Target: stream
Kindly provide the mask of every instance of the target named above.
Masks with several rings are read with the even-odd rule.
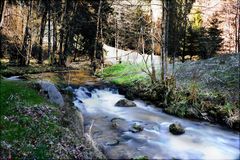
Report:
[[[222,127],[205,122],[199,122],[182,119],[162,113],[162,110],[144,102],[139,100],[134,101],[137,105],[137,107],[116,107],[115,103],[119,100],[124,98],[124,96],[119,94],[116,88],[104,88],[100,89],[84,87],[80,87],[74,90],[75,97],[74,104],[83,114],[85,121],[85,131],[88,132],[90,127],[92,137],[108,158],[113,159],[121,159],[136,158],[146,156],[150,159],[231,159],[240,159],[239,146],[240,140],[238,132],[235,132]],[[175,122],[180,122],[185,129],[185,133],[179,136],[173,135],[169,132],[169,125]],[[134,123],[144,127],[143,131],[136,133],[129,131]]]
[[[100,85],[94,80],[88,81],[83,88],[83,86],[73,90],[75,97],[74,104],[82,113],[84,117],[85,132],[91,131],[91,135],[98,146],[109,159],[124,159],[137,158],[146,156],[150,159],[224,159],[240,160],[240,151],[239,153],[240,141],[239,132],[235,132],[226,128],[206,122],[198,122],[179,118],[163,113],[161,109],[140,100],[134,100],[138,107],[116,107],[115,105],[119,100],[124,98],[124,95],[120,95],[117,89],[112,87],[105,87]],[[169,125],[176,122],[180,122],[185,129],[185,133],[179,136],[173,135],[169,132]],[[143,127],[143,131],[136,133],[132,132],[131,128],[135,124],[139,125]],[[42,78],[54,77],[51,73],[41,74]],[[21,77],[17,76],[7,78],[10,80],[21,80]],[[71,76],[67,76],[69,81],[69,77],[74,77],[77,73],[82,76],[82,72],[73,72]],[[74,80],[71,85],[76,87],[76,84],[82,84],[78,81],[75,82]],[[92,84],[98,84],[95,88]],[[86,75],[84,79],[89,79]]]

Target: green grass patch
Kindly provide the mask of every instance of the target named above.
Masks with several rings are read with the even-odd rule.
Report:
[[[38,95],[37,91],[32,88],[28,83],[21,81],[13,81],[1,80],[0,87],[0,142],[1,142],[0,147],[1,152],[0,157],[5,158],[10,154],[15,159],[29,158],[32,159],[47,159],[51,158],[51,152],[50,148],[49,141],[54,141],[60,134],[60,127],[57,118],[60,114],[56,107],[51,105],[42,97]]]
[[[105,68],[102,73],[99,73],[100,77],[104,78],[104,79],[108,80],[113,83],[123,85],[131,85],[135,82],[144,80],[146,77],[146,75],[142,72],[143,64],[136,64],[124,63],[120,63],[122,64],[118,64]]]

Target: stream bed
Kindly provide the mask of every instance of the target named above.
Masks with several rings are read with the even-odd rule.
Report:
[[[165,114],[162,110],[144,102],[139,100],[134,101],[137,105],[137,107],[116,107],[115,103],[119,100],[124,98],[124,96],[119,94],[118,93],[117,89],[108,88],[98,89],[89,89],[85,87],[80,87],[74,90],[75,98],[74,103],[76,107],[80,109],[83,114],[85,121],[85,130],[88,131],[91,127],[91,134],[94,140],[102,150],[107,157],[111,159],[121,159],[136,158],[146,156],[150,159],[233,159],[240,159],[239,146],[240,140],[238,132],[235,132],[222,127],[205,122],[197,122],[179,118]],[[175,122],[180,122],[185,129],[185,133],[179,136],[173,135],[169,132],[169,125]],[[144,128],[142,132],[135,133],[131,131],[131,127],[135,124],[140,125]]]

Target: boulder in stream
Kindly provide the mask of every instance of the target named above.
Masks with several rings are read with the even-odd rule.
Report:
[[[106,142],[106,145],[111,146],[115,146],[119,144],[119,140],[115,139],[111,139],[113,140],[108,140],[110,141]]]
[[[64,107],[64,102],[63,98],[61,94],[58,90],[55,85],[47,81],[38,81],[38,83],[40,86],[40,87],[43,91],[44,92],[48,95],[50,101],[62,107],[63,105]]]
[[[181,124],[179,123],[174,123],[169,126],[169,131],[174,135],[180,135],[184,133],[185,133],[185,131]]]
[[[115,129],[120,130],[118,131],[124,132],[128,131],[129,126],[128,122],[124,119],[120,118],[113,118],[111,121],[112,124],[111,125],[112,128]]]
[[[115,105],[115,106],[124,107],[136,107],[137,105],[132,101],[126,99],[122,99],[118,101]]]
[[[130,131],[133,133],[137,133],[143,131],[143,126],[140,125],[136,123],[135,122],[129,130]]]

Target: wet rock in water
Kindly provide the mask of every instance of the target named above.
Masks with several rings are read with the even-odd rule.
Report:
[[[114,146],[119,144],[119,140],[113,139],[114,140],[110,140],[105,144],[109,146]]]
[[[39,86],[40,84],[41,91],[42,89],[44,93],[46,93],[50,101],[56,104],[57,104],[62,107],[63,105],[64,107],[64,102],[63,98],[61,94],[58,90],[55,85],[47,81],[38,81]]]
[[[149,159],[148,156],[140,156],[133,159],[142,160],[148,160]]]
[[[115,106],[124,107],[136,107],[136,104],[132,101],[126,99],[122,99],[118,101],[115,105]]]
[[[143,126],[140,125],[136,123],[135,122],[129,130],[130,131],[133,133],[137,133],[143,131]]]
[[[179,123],[174,123],[169,126],[169,131],[174,135],[180,135],[184,133],[185,133],[185,131],[181,124]]]
[[[129,125],[127,121],[121,118],[114,118],[111,120],[112,124],[111,127],[114,129],[116,129],[120,131],[124,131],[122,132],[128,131]]]

